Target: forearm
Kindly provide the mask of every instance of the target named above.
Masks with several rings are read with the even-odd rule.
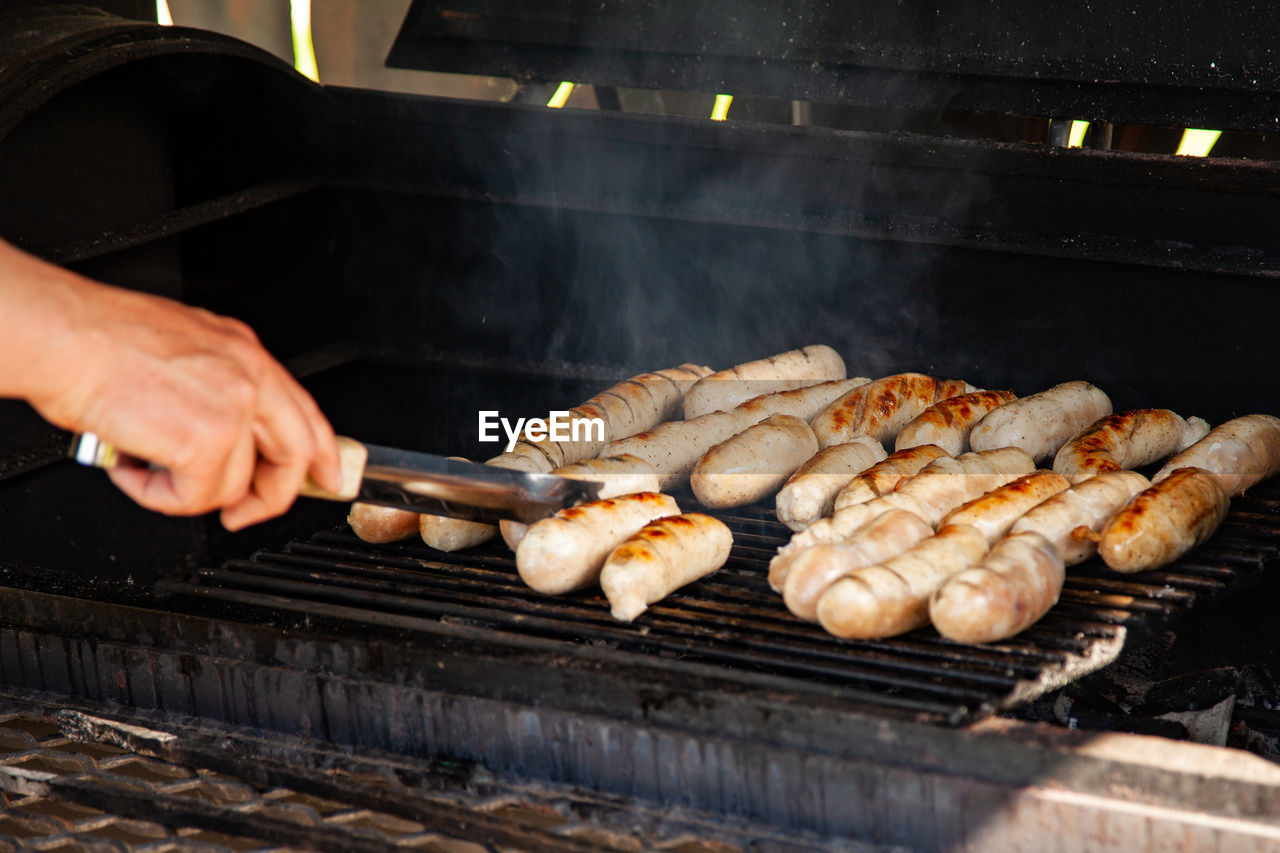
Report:
[[[37,402],[43,399],[57,382],[58,363],[74,357],[69,351],[77,346],[75,327],[84,308],[82,286],[90,283],[27,254],[0,239],[0,397],[15,397]]]

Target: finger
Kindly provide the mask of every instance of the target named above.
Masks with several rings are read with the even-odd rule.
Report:
[[[122,466],[107,469],[107,473],[112,482],[127,496],[145,508],[169,515],[195,515],[205,510],[191,510],[191,501],[177,491],[172,474],[164,469],[152,469],[142,466]]]
[[[289,374],[289,389],[312,434],[312,453],[307,472],[315,483],[329,491],[340,491],[342,486],[341,464],[335,432],[312,396]]]

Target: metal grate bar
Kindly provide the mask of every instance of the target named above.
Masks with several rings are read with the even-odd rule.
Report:
[[[1280,498],[1273,487],[1238,501],[1219,535],[1195,554],[1159,572],[1119,576],[1095,560],[1071,570],[1058,605],[1043,620],[1015,638],[981,647],[954,643],[927,629],[882,641],[844,641],[792,616],[766,582],[768,561],[791,534],[764,506],[747,507],[720,516],[734,532],[735,544],[727,566],[654,605],[635,625],[614,622],[599,590],[552,598],[532,592],[519,580],[511,554],[497,542],[462,554],[442,554],[417,541],[370,547],[343,527],[201,573],[192,585],[174,584],[170,588],[210,597],[421,630],[435,626],[466,629],[496,641],[547,644],[567,655],[610,654],[672,672],[708,674],[760,687],[849,699],[896,711],[907,710],[957,724],[1025,700],[1112,661],[1132,631],[1152,632],[1179,615],[1257,575],[1280,551]]]

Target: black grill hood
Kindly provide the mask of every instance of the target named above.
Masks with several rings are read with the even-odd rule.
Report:
[[[1072,0],[1047,6],[1034,0],[934,2],[930,0],[875,0],[852,3],[806,0],[786,4],[748,0],[728,4],[706,0],[663,5],[652,0],[525,2],[519,0],[414,0],[388,61],[392,66],[506,76],[527,81],[567,80],[613,86],[766,95],[792,99],[1196,127],[1264,131],[1280,128],[1280,66],[1274,59],[1278,25],[1272,10],[1262,3],[1203,4],[1194,0],[1142,0],[1120,4]]]

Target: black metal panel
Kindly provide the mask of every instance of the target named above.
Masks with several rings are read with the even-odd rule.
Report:
[[[673,6],[646,0],[601,3],[578,0],[531,3],[518,0],[415,0],[389,58],[389,64],[533,80],[569,80],[607,85],[773,95],[795,99],[953,109],[1035,116],[1066,116],[1182,126],[1275,130],[1280,119],[1275,110],[1280,81],[1272,50],[1280,25],[1271,7],[1263,3],[1202,4],[1193,0],[1115,4],[1076,0],[1047,7],[1032,0],[944,3],[909,0],[781,3],[746,0],[730,4],[700,0]]]

